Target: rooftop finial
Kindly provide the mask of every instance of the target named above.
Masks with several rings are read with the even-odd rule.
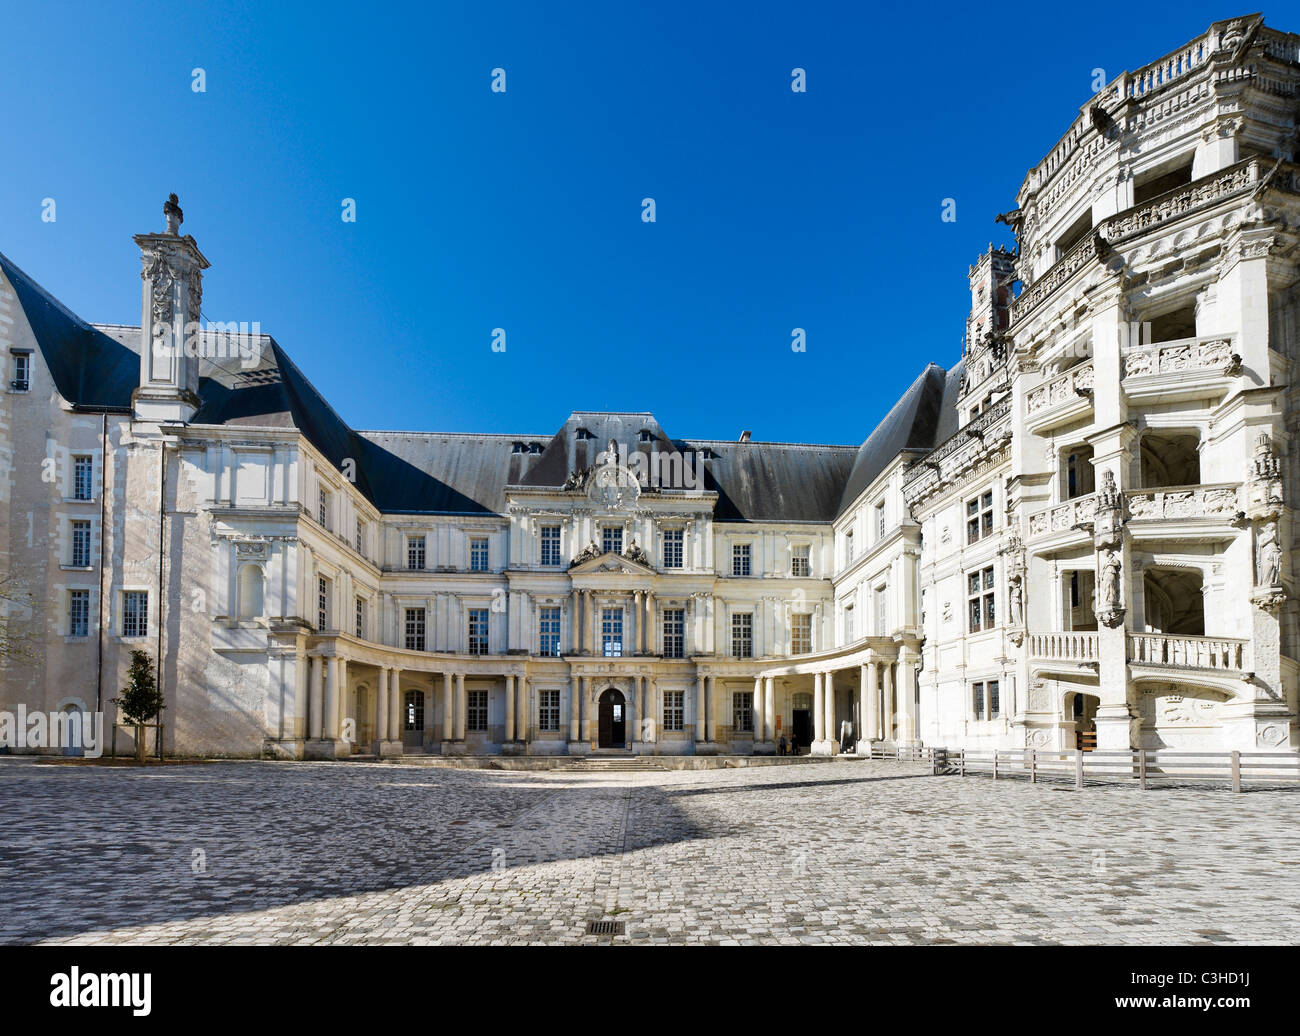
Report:
[[[166,220],[166,233],[173,235],[178,235],[180,225],[183,221],[183,211],[179,205],[177,193],[171,193],[164,205],[163,209]]]

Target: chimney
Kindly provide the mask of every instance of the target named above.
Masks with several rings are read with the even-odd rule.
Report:
[[[178,234],[184,217],[176,194],[171,194],[164,205],[165,231],[134,236],[134,240],[141,250],[143,284],[140,353],[140,382],[132,398],[135,419],[158,423],[189,422],[198,408],[200,309],[202,292],[202,271],[210,265],[199,250],[192,236]]]
[[[751,430],[743,430],[740,435],[738,441],[742,443],[746,443],[750,441],[751,435]]]

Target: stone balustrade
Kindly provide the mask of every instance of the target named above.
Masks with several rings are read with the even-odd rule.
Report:
[[[1093,387],[1095,374],[1092,361],[1088,361],[1069,369],[1027,393],[1026,398],[1026,416],[1031,418],[1037,414],[1087,395]]]
[[[1058,661],[1066,661],[1084,663],[1098,660],[1098,634],[1094,632],[1057,632],[1028,633],[1028,650],[1030,658]]]
[[[1246,669],[1247,641],[1243,639],[1151,633],[1129,633],[1127,637],[1128,661],[1133,664],[1242,671]]]
[[[1095,493],[1069,500],[1031,513],[1028,520],[1028,535],[1032,538],[1069,530],[1093,521],[1096,513],[1097,498]]]
[[[1138,520],[1230,517],[1241,510],[1241,483],[1232,483],[1129,491],[1125,492],[1129,517]]]
[[[1226,375],[1233,360],[1233,335],[1210,335],[1139,346],[1125,350],[1123,358],[1123,375],[1124,379],[1189,372],[1219,372]]]

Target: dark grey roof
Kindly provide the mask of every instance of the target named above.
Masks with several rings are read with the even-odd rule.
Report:
[[[843,513],[879,476],[903,450],[930,450],[947,435],[943,428],[956,425],[956,390],[960,385],[960,365],[949,372],[932,362],[916,379],[858,449],[853,466],[838,503],[837,513]]]
[[[507,486],[550,488],[561,486],[570,473],[593,464],[612,438],[627,450],[701,460],[705,490],[719,494],[714,514],[717,521],[832,521],[860,477],[868,484],[899,448],[931,447],[952,406],[941,367],[928,368],[862,447],[670,439],[651,413],[573,412],[554,436],[492,435],[352,431],[270,336],[256,338],[260,351],[254,364],[235,357],[203,358],[200,370],[200,407],[194,423],[296,428],[337,468],[350,458],[356,462],[356,486],[383,512],[504,514]],[[61,395],[74,405],[129,410],[139,374],[139,328],[115,325],[94,326],[77,317],[0,254],[0,265],[14,289]]]

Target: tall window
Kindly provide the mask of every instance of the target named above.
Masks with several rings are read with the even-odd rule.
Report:
[[[362,519],[358,518],[356,523],[355,540],[355,550],[364,557],[365,551],[364,545],[365,539],[366,524]]]
[[[16,391],[27,391],[30,386],[31,354],[24,352],[13,352],[13,376],[10,387]]]
[[[733,730],[737,732],[752,732],[754,728],[753,721],[753,692],[732,692],[732,720]]]
[[[810,545],[795,545],[792,550],[791,575],[795,577],[807,577],[811,575],[810,554]]]
[[[72,538],[70,562],[73,567],[89,567],[91,563],[91,523],[86,520],[76,520],[71,523]]]
[[[1000,716],[999,683],[998,679],[972,683],[972,704],[973,718],[977,720],[985,718],[993,719]]]
[[[845,532],[845,564],[848,565],[853,561],[855,554],[854,531],[850,529]]]
[[[407,569],[412,570],[424,570],[426,566],[426,539],[425,535],[407,536]]]
[[[426,614],[424,608],[406,608],[404,614],[405,648],[408,650],[425,651]]]
[[[77,500],[91,500],[93,496],[93,458],[88,455],[77,455],[72,458],[73,468],[73,498]]]
[[[325,631],[329,624],[329,583],[327,577],[321,576],[318,580],[318,631]]]
[[[602,551],[606,553],[621,553],[623,529],[619,526],[604,526],[601,530],[601,543]]]
[[[562,564],[561,551],[561,528],[557,525],[541,526],[540,533],[540,543],[541,565],[551,567],[557,567]]]
[[[467,692],[467,731],[488,731],[488,692],[484,690],[472,690]]]
[[[683,658],[685,653],[685,610],[678,608],[664,609],[662,622],[663,634],[663,656],[669,658]]]
[[[365,599],[358,596],[355,600],[355,635],[359,638],[365,638]]]
[[[679,569],[683,567],[683,554],[684,530],[679,528],[672,528],[663,530],[663,568]]]
[[[992,629],[995,625],[994,568],[990,566],[981,571],[969,573],[968,580],[969,632]]]
[[[147,635],[148,629],[148,591],[131,590],[123,593],[123,625],[122,636],[127,637],[143,637]]]
[[[854,605],[848,603],[844,610],[844,638],[846,644],[854,641],[856,634],[856,618]]]
[[[740,658],[748,658],[753,657],[753,613],[734,613],[731,617],[731,638],[732,656]]]
[[[329,495],[327,489],[323,486],[318,486],[318,521],[321,526],[327,529],[329,528],[328,515]]]
[[[468,609],[468,645],[469,653],[473,655],[485,655],[489,653],[489,638],[488,633],[489,609]]]
[[[623,653],[623,610],[619,608],[603,608],[601,614],[601,631],[602,655],[606,657],[620,657]]]
[[[875,506],[875,519],[877,540],[883,540],[886,534],[886,513],[885,509],[886,505],[884,501],[880,501]]]
[[[750,544],[746,543],[733,544],[733,555],[732,576],[751,576],[752,564],[752,549]]]
[[[991,534],[993,527],[993,495],[991,490],[967,501],[967,543],[971,544]]]
[[[670,690],[664,692],[663,707],[663,726],[666,731],[683,731],[685,728],[684,691],[679,690],[675,691]]]
[[[470,539],[470,571],[488,571],[488,539],[484,537],[475,537]]]
[[[539,651],[542,656],[560,656],[561,618],[561,608],[553,606],[548,606],[540,608],[539,615],[539,634],[540,638]]]
[[[425,697],[422,691],[416,690],[407,690],[404,696],[404,729],[408,731],[422,731],[424,727],[425,703]]]
[[[791,616],[791,654],[798,654],[809,653],[812,649],[812,640],[811,636],[812,624],[812,615],[808,613],[796,613]]]
[[[548,732],[556,732],[560,730],[560,692],[556,690],[544,690],[539,693],[539,729]]]
[[[888,616],[888,589],[886,585],[875,589],[876,617],[876,634],[882,636],[888,633],[889,629]]]
[[[69,591],[69,635],[75,637],[83,637],[88,636],[89,628],[89,590],[82,589]]]

